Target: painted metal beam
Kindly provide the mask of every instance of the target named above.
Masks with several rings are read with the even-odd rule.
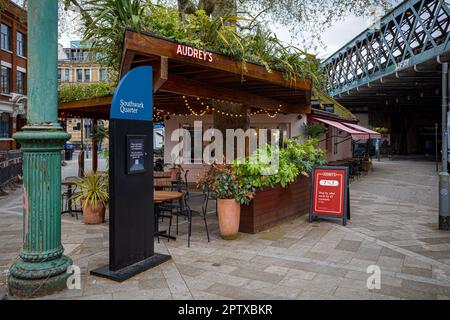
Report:
[[[342,93],[367,84],[404,70],[414,68],[423,63],[449,53],[450,49],[449,37],[450,11],[447,1],[439,0],[406,0],[379,21],[377,29],[367,29],[322,63],[321,68],[328,78],[328,93],[332,96],[336,96]]]

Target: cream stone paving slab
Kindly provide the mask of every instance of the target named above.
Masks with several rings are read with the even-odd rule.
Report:
[[[216,218],[212,216],[208,218],[211,228],[211,242],[207,243],[202,224],[195,221],[191,248],[187,248],[186,223],[180,224],[180,234],[176,242],[161,241],[156,247],[156,252],[171,253],[173,260],[139,275],[123,284],[119,284],[87,275],[83,275],[83,290],[79,292],[66,292],[52,296],[52,299],[80,299],[84,298],[101,299],[236,299],[250,298],[263,299],[448,299],[450,286],[450,235],[437,230],[437,212],[435,200],[429,196],[431,190],[436,190],[437,179],[428,163],[408,162],[407,173],[403,161],[375,163],[376,170],[367,176],[353,182],[351,186],[352,219],[346,227],[332,221],[323,220],[310,224],[302,217],[288,221],[260,235],[241,235],[237,241],[225,241],[220,238]],[[67,252],[85,273],[108,262],[108,225],[87,226],[65,214],[62,220],[62,238]],[[21,245],[21,194],[19,189],[13,201],[9,200],[7,207],[1,206],[5,199],[0,199],[0,263],[16,257]],[[368,291],[366,284],[368,276],[367,267],[378,263],[381,269],[381,290]],[[0,289],[5,285],[0,276]],[[424,188],[424,180],[428,186]]]
[[[160,267],[165,278],[171,294],[173,299],[178,300],[192,300],[193,297],[182,276],[178,270],[176,264],[172,262],[168,262],[161,265]]]

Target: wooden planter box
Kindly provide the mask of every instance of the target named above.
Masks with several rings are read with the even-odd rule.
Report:
[[[262,191],[257,191],[254,200],[247,206],[241,206],[241,213],[240,232],[254,234],[267,230],[285,219],[309,213],[310,202],[311,178],[300,176],[297,181],[284,188],[280,186]]]

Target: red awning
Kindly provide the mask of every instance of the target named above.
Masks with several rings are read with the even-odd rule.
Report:
[[[313,116],[313,120],[319,121],[326,124],[336,128],[342,131],[344,131],[350,134],[351,134],[353,140],[365,140],[370,139],[370,137],[369,133],[363,131],[359,131],[352,128],[348,127],[341,122],[314,117]]]
[[[345,123],[346,126],[350,127],[359,131],[369,133],[371,139],[381,139],[381,134],[366,128],[358,125],[349,123]]]

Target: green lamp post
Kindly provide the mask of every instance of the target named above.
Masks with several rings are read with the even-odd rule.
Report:
[[[8,281],[10,295],[21,297],[34,297],[50,294],[65,288],[68,276],[67,271],[72,262],[69,258],[63,255],[64,250],[61,241],[61,152],[63,144],[71,137],[61,127],[58,122],[57,107],[57,46],[58,0],[29,0],[28,5],[28,99],[27,124],[22,131],[13,136],[22,145],[23,159],[24,202],[23,219],[23,239],[24,243],[20,253],[20,258],[11,266]]]

